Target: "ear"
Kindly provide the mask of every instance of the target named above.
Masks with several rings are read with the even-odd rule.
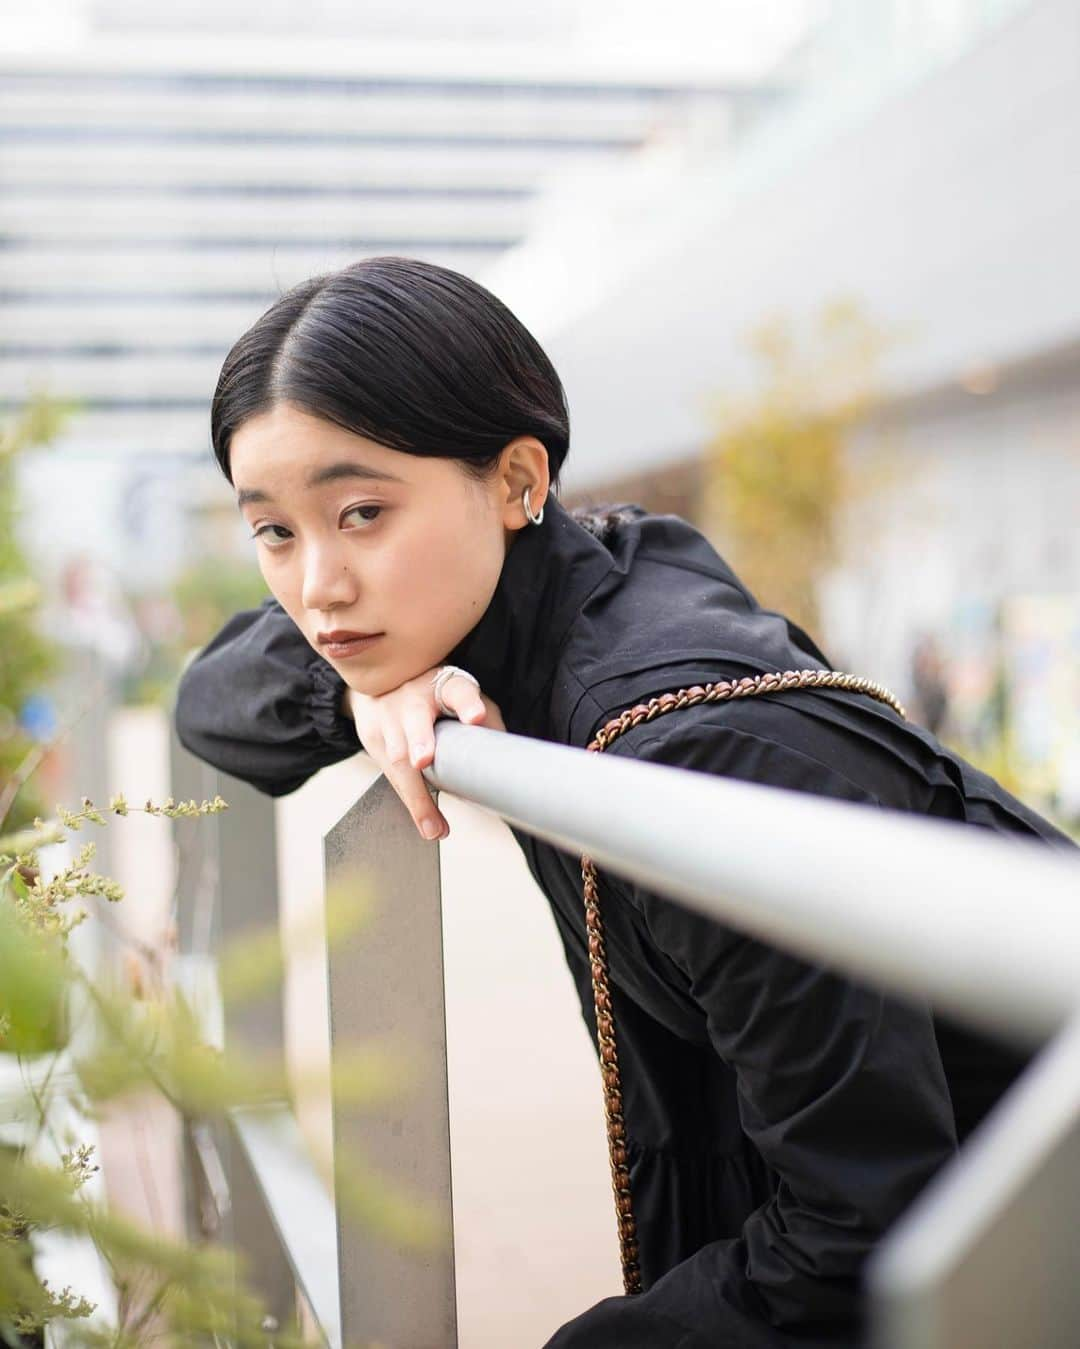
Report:
[[[550,487],[550,477],[547,450],[536,437],[524,436],[510,441],[504,448],[500,456],[498,475],[504,497],[503,523],[506,529],[517,530],[527,526],[528,520],[524,509],[523,494],[528,489],[533,513],[539,513],[547,499]]]

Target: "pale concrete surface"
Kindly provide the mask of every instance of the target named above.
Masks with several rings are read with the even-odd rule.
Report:
[[[447,801],[451,834],[443,848],[444,917],[451,1125],[462,1347],[540,1345],[559,1325],[603,1297],[622,1292],[598,1068],[547,902],[535,885],[509,830],[497,819],[473,807]]]

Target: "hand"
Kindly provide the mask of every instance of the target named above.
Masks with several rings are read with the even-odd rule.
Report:
[[[434,722],[444,714],[435,704],[433,680],[440,666],[433,669],[378,697],[369,696],[347,688],[344,700],[365,751],[371,755],[405,805],[424,839],[442,839],[450,833],[448,823],[438,810],[421,770],[432,763],[434,756]],[[442,687],[442,701],[462,723],[506,730],[499,708],[468,680],[454,675]]]

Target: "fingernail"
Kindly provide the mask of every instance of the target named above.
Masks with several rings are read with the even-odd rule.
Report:
[[[430,752],[430,746],[419,743],[414,743],[411,748],[411,755],[414,766],[419,764]]]
[[[429,840],[433,840],[441,834],[441,829],[439,823],[431,819],[425,819],[421,826],[421,831],[424,837]]]

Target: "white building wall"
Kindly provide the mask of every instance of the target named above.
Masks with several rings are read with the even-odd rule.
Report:
[[[924,632],[956,630],[962,607],[1028,594],[1080,594],[1080,381],[1063,381],[1056,388],[1042,386],[977,398],[944,410],[907,413],[902,425],[890,430],[887,454],[894,475],[891,487],[850,513],[848,561],[833,577],[822,595],[826,652],[836,663],[879,678],[909,696],[911,645]]]
[[[129,0],[69,0],[44,7],[56,37],[0,43],[0,420],[15,413],[35,389],[79,405],[58,439],[57,453],[26,464],[24,488],[42,566],[52,569],[85,552],[106,559],[133,586],[158,585],[190,558],[183,510],[220,487],[208,453],[209,402],[223,358],[231,344],[285,288],[373,254],[407,254],[473,274],[526,234],[537,196],[551,180],[632,156],[658,129],[676,133],[702,109],[757,108],[762,98],[755,79],[700,67],[683,73],[572,58],[565,34],[569,10],[507,16],[490,0],[468,0],[454,11],[458,44],[440,48],[432,33],[451,24],[422,0],[384,14],[400,26],[396,43],[383,35],[381,14],[332,3],[301,13],[296,5],[259,6],[252,0],[182,4],[154,12]],[[128,507],[155,477],[172,511],[132,514]],[[501,22],[505,41],[466,41],[465,30],[473,20],[482,29]],[[185,469],[183,459],[202,466],[201,478]],[[75,503],[58,518],[56,501]]]
[[[660,187],[664,200],[635,204],[629,187],[604,189],[623,212],[603,219],[604,200],[582,198],[581,211],[592,243],[590,260],[579,265],[557,230],[502,257],[489,276],[498,291],[539,332],[568,386],[575,446],[566,484],[584,488],[693,453],[709,435],[712,396],[747,381],[744,338],[762,319],[779,312],[800,320],[836,296],[855,296],[878,322],[908,335],[889,363],[890,389],[906,395],[954,382],[972,367],[1003,366],[1080,337],[1080,27],[1076,0],[1038,0],[974,35],[970,47],[897,70],[874,63],[807,103],[802,116],[786,111],[729,157],[708,151],[679,165]],[[589,305],[552,304],[551,296],[585,293]],[[567,232],[573,225],[573,202],[562,203]]]

